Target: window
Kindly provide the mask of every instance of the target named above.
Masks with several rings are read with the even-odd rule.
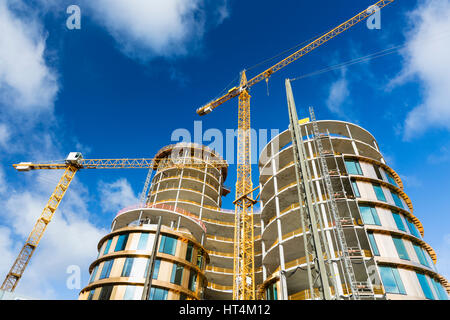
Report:
[[[152,287],[150,291],[149,301],[150,300],[167,300],[168,290],[165,289]]]
[[[190,262],[192,262],[193,252],[193,245],[192,243],[188,243],[187,248],[186,254],[186,258],[185,259]]]
[[[147,249],[147,245],[149,236],[149,233],[141,233],[138,245],[137,250],[143,250]]]
[[[416,237],[419,238],[421,238],[420,234],[417,229],[415,225],[408,219],[407,220],[407,225],[410,232],[412,234]]]
[[[161,260],[157,259],[155,259],[154,263],[154,267],[152,279],[157,279],[158,277],[159,271]]]
[[[401,208],[404,209],[403,203],[402,202],[399,197],[397,193],[393,191],[391,191],[391,194],[395,203],[396,206]]]
[[[360,205],[362,206],[359,206],[361,214],[362,219],[365,224],[373,225],[377,225],[381,226],[381,222],[380,221],[376,210],[375,207],[364,206]]]
[[[124,292],[123,300],[134,300],[134,298],[136,286],[127,286],[126,289],[125,294]]]
[[[134,258],[126,258],[122,272],[121,276],[124,277],[130,277],[131,272],[133,265]]]
[[[379,180],[383,180],[383,178],[380,171],[380,167],[377,165],[375,165],[373,166],[377,177]]]
[[[354,194],[356,198],[360,198],[361,196],[359,191],[358,186],[356,181],[352,180],[351,182]]]
[[[372,250],[373,254],[376,256],[380,256],[378,248],[374,237],[373,233],[369,232],[371,233],[368,232],[368,236],[369,240]]]
[[[112,238],[108,240],[106,244],[105,249],[103,253],[103,255],[106,255],[108,252],[110,248],[112,240]]]
[[[144,258],[135,258],[133,262],[133,266],[131,272],[130,277],[136,277],[141,278],[146,277],[146,271],[149,260],[150,259]]]
[[[188,286],[189,290],[195,292],[196,288],[197,273],[193,270],[191,269],[189,277],[189,281]]]
[[[446,292],[442,286],[436,279],[432,279],[432,282],[435,289],[435,291],[439,298],[439,300],[448,300],[448,297]]]
[[[89,281],[89,284],[93,282],[96,276],[99,265],[96,265],[98,266],[94,266],[96,267],[94,268]]]
[[[198,251],[197,258],[197,266],[201,269],[202,269],[203,259],[203,250],[199,249]]]
[[[90,291],[88,296],[87,299],[88,300],[92,300],[93,298],[94,292],[95,294],[95,289],[94,289]]]
[[[417,277],[421,286],[423,292],[426,298],[429,299],[434,300],[435,298],[427,280],[424,274],[418,273],[416,272]]]
[[[378,184],[373,184],[373,188],[376,195],[376,198],[380,201],[386,202],[386,199],[381,186]]]
[[[419,260],[421,264],[425,266],[430,267],[422,249],[422,248],[415,244],[413,244],[414,249]]]
[[[347,169],[348,174],[355,175],[363,175],[363,173],[358,160],[345,160],[345,164]]]
[[[277,288],[276,283],[274,283],[272,284],[266,288],[266,300],[277,300]]]
[[[124,250],[126,246],[129,234],[123,234],[121,235],[120,235],[117,241],[116,247],[115,248],[115,252]]]
[[[166,236],[164,234],[161,238],[161,241],[159,251],[160,252],[172,255],[175,255],[176,247],[177,243],[177,239],[176,238],[171,236]]]
[[[398,230],[400,230],[406,232],[406,229],[403,222],[401,217],[399,213],[392,211],[392,214]]]
[[[182,265],[177,264],[173,264],[173,266],[171,278],[170,282],[177,285],[181,285],[183,276],[184,266]]]
[[[406,260],[410,260],[402,239],[402,238],[393,236],[392,238],[398,254],[401,259]]]
[[[113,286],[111,285],[105,285],[107,286],[103,286],[101,289],[99,297],[99,300],[109,300],[112,292]]]
[[[404,287],[399,273],[397,269],[398,268],[394,268],[385,266],[379,266],[379,269],[382,280],[385,290],[388,293],[401,294],[406,294],[405,288]]]
[[[110,274],[110,273],[114,260],[110,259],[112,260],[108,260],[103,263],[102,271],[101,272],[99,280],[100,279],[108,278]]]
[[[398,186],[395,180],[392,175],[388,172],[386,172],[387,178],[390,184],[391,183],[393,185]]]

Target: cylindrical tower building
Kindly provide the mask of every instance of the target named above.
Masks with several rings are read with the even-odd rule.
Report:
[[[162,148],[156,155],[155,173],[152,180],[146,204],[125,209],[119,212],[113,221],[111,233],[101,239],[98,246],[99,256],[90,267],[91,278],[88,285],[80,292],[80,299],[141,299],[149,267],[152,263],[154,240],[158,230],[158,223],[161,216],[161,227],[150,285],[149,299],[232,299],[233,261],[234,211],[221,209],[222,197],[230,192],[224,185],[227,175],[227,169],[222,158],[208,147],[189,143],[180,143]],[[257,273],[256,280],[262,282],[260,229],[258,224],[255,230],[256,240],[255,244]],[[260,221],[257,213],[255,221]]]
[[[405,192],[399,175],[387,165],[375,139],[369,132],[354,124],[340,121],[317,121],[328,171],[334,193],[333,198],[340,214],[344,213],[350,218],[346,220],[339,218],[344,232],[356,288],[360,297],[380,299],[447,299],[448,283],[436,270],[436,253],[423,239],[424,233],[422,224],[414,214],[412,203]],[[286,130],[271,140],[262,151],[259,162],[261,194],[261,211],[263,266],[263,282],[259,292],[262,299],[316,299],[319,295],[318,288],[310,289],[306,269],[306,255],[303,249],[303,238],[310,230],[302,230],[300,221],[300,203],[305,204],[298,196],[292,140],[290,131]],[[330,256],[326,258],[330,265],[333,278],[331,290],[334,298],[348,299],[352,297],[350,279],[343,264],[335,220],[330,212],[330,197],[326,190],[317,142],[313,134],[313,122],[307,122],[300,125],[300,130],[307,157],[306,163],[311,173],[311,181],[316,197],[314,201],[318,207],[323,221],[323,229]]]

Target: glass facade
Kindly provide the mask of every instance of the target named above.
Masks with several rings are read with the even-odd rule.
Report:
[[[406,229],[403,222],[401,217],[399,213],[392,211],[392,214],[395,222],[398,229],[398,230],[406,232]]]
[[[375,240],[374,234],[370,232],[368,232],[368,236],[369,240],[372,250],[373,254],[376,256],[380,256],[379,250]]]
[[[266,300],[276,300],[278,299],[277,294],[277,286],[276,282],[267,287],[265,291],[266,293]]]
[[[411,234],[418,238],[421,238],[420,234],[415,225],[408,219],[406,220],[408,228]]]
[[[145,250],[147,249],[147,245],[149,237],[149,233],[141,233],[139,241],[137,248],[137,250]]]
[[[413,247],[419,260],[421,264],[425,266],[430,267],[427,260],[422,248],[419,246],[415,244],[413,244]]]
[[[167,300],[168,292],[168,290],[167,289],[152,287],[150,291],[149,300]]]
[[[353,191],[356,198],[360,198],[361,196],[359,191],[358,186],[356,181],[352,180],[351,182]]]
[[[402,294],[406,294],[406,292],[404,286],[397,268],[394,268],[386,266],[379,266],[379,269],[383,284],[385,289],[387,293]]]
[[[380,221],[375,207],[367,206],[360,205],[359,207],[362,219],[363,219],[364,224],[373,225],[377,225],[381,226],[381,222]]]
[[[363,175],[363,174],[359,161],[355,160],[345,160],[345,163],[348,174],[355,175]]]
[[[421,273],[416,273],[418,279],[423,292],[426,298],[429,299],[434,300],[435,298],[435,297],[430,287],[425,275]]]
[[[383,191],[381,186],[378,184],[373,184],[373,187],[377,200],[381,201],[386,202],[386,198]]]
[[[124,250],[126,246],[129,235],[128,233],[126,234],[124,234],[120,235],[117,241],[115,248],[115,252]]]
[[[183,276],[184,266],[179,264],[173,264],[172,269],[171,279],[171,283],[178,285],[180,285],[182,284]]]
[[[108,278],[113,264],[114,262],[114,260],[110,259],[112,260],[108,260],[103,263],[102,272],[101,270],[100,278],[98,279],[103,279]]]
[[[410,260],[402,239],[402,238],[393,236],[392,238],[398,254],[400,259],[406,260]]]
[[[177,243],[177,238],[170,236],[163,235],[161,238],[161,241],[159,251],[160,252],[172,255],[176,255],[175,254]]]
[[[397,193],[393,191],[391,191],[391,194],[395,203],[396,206],[401,208],[404,209],[403,203],[402,202],[399,197]]]

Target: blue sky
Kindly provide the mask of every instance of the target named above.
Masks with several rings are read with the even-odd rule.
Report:
[[[194,134],[194,121],[202,121],[202,130],[217,129],[224,133],[237,126],[237,101],[230,101],[202,119],[195,113],[196,109],[216,96],[231,83],[236,85],[240,70],[247,69],[249,79],[268,67],[267,63],[252,67],[339,24],[373,4],[374,0],[347,0],[345,5],[330,0],[312,1],[160,0],[106,1],[0,0],[0,50],[0,202],[2,206],[0,226],[0,275],[6,274],[59,179],[61,172],[43,172],[17,173],[11,165],[18,162],[63,159],[70,151],[81,151],[85,158],[112,158],[153,157],[161,147],[174,142],[170,140],[175,129],[185,129]],[[450,147],[450,49],[448,38],[450,34],[450,3],[445,0],[398,1],[381,10],[381,30],[369,30],[363,22],[274,75],[266,88],[264,81],[251,89],[252,127],[256,130],[286,130],[288,123],[284,79],[297,77],[396,46],[402,46],[396,53],[294,81],[293,86],[299,117],[307,117],[307,106],[313,105],[318,119],[338,119],[357,123],[375,136],[387,161],[403,178],[406,192],[412,199],[416,215],[425,227],[425,240],[437,251],[439,271],[450,278],[450,240],[448,210]],[[67,267],[80,266],[82,287],[88,282],[88,266],[95,259],[97,241],[106,233],[114,216],[122,207],[136,203],[147,173],[143,170],[94,171],[86,170],[78,173],[44,237],[16,291],[37,298],[75,299],[80,290],[67,288]],[[74,3],[81,8],[81,30],[68,30],[66,8]],[[227,185],[234,188],[235,166],[231,166]],[[232,208],[233,192],[224,201],[224,208]],[[253,166],[255,185],[257,182],[257,167]]]

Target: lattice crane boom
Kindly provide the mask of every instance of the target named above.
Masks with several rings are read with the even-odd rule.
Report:
[[[234,270],[233,279],[233,300],[251,300],[255,299],[254,268],[253,206],[255,202],[252,198],[252,191],[250,141],[250,101],[249,88],[263,80],[267,80],[276,72],[304,56],[375,13],[395,0],[381,0],[347,21],[341,24],[272,66],[248,81],[244,70],[241,74],[239,86],[231,88],[226,94],[195,110],[201,116],[206,115],[219,106],[235,97],[239,97],[238,126],[237,180],[236,185],[235,216]]]
[[[14,291],[39,243],[45,231],[67,190],[77,171],[81,169],[143,169],[147,168],[154,169],[161,164],[169,166],[182,167],[191,166],[203,168],[205,166],[227,167],[229,165],[223,160],[215,160],[211,159],[205,160],[200,159],[186,163],[186,160],[182,161],[178,161],[176,157],[167,159],[152,158],[122,159],[83,159],[81,153],[77,152],[71,152],[65,161],[56,162],[40,163],[24,162],[12,165],[19,171],[42,170],[65,170],[60,180],[32,230],[3,283],[1,289],[7,291]]]

